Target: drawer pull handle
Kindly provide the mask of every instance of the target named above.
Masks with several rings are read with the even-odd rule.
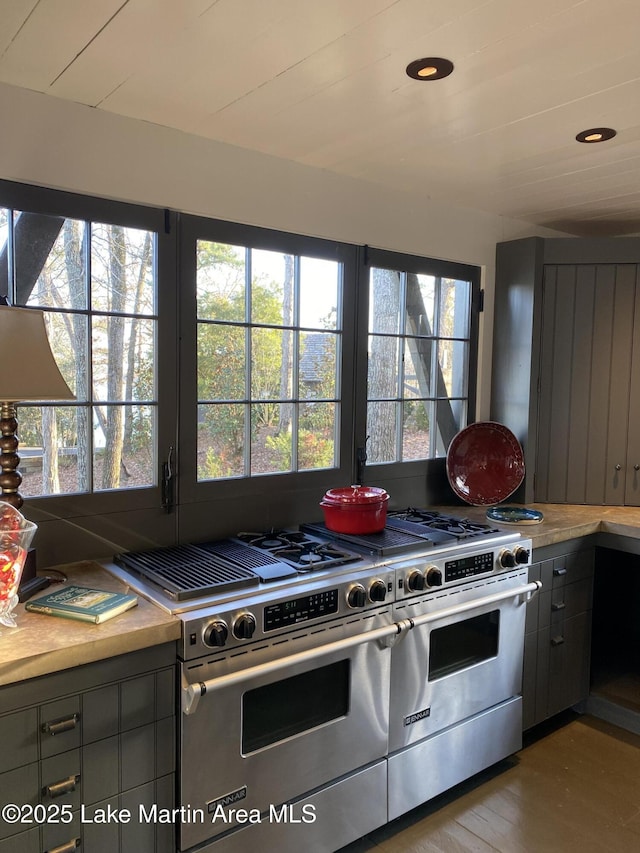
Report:
[[[564,637],[560,636],[551,639],[551,645],[555,647],[562,645],[564,642]]]
[[[552,603],[551,608],[552,611],[559,611],[564,610],[566,606],[565,602],[559,602],[555,603]]]
[[[80,715],[76,713],[69,717],[53,721],[45,722],[42,726],[42,731],[47,734],[54,736],[61,733],[72,730],[76,727],[79,720]]]
[[[57,847],[51,848],[44,853],[71,853],[80,847],[81,842],[80,838],[75,838]]]
[[[554,577],[555,576],[561,576],[566,575],[568,569],[564,568],[558,568],[553,570]]]
[[[51,784],[47,785],[43,788],[43,794],[47,795],[52,798],[58,797],[76,790],[76,787],[80,780],[80,775],[72,775],[67,778]]]

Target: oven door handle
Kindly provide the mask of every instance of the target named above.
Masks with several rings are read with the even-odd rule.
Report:
[[[453,616],[512,598],[521,597],[521,604],[529,601],[542,587],[542,582],[537,580],[520,587],[508,589],[498,593],[473,599],[467,602],[411,618],[412,628]]]
[[[527,602],[543,585],[539,580],[522,586],[479,598],[457,605],[413,618],[402,619],[385,626],[282,658],[209,679],[205,681],[188,684],[182,687],[182,710],[185,715],[193,714],[197,708],[200,698],[213,691],[245,681],[257,676],[264,676],[299,663],[305,663],[331,653],[350,649],[367,642],[379,640],[390,644],[407,631],[424,624],[508,599],[520,596]]]
[[[374,640],[387,641],[412,627],[410,620],[402,620],[372,630],[306,650],[278,659],[253,666],[246,669],[212,678],[205,681],[188,684],[182,687],[182,710],[185,715],[193,714],[197,708],[200,698],[212,691],[227,687],[255,677],[267,675],[296,664],[309,662],[330,653],[346,650]]]

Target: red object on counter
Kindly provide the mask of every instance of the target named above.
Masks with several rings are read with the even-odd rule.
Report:
[[[385,527],[387,514],[387,504],[390,496],[384,489],[376,487],[354,485],[349,487],[328,490],[320,504],[323,509],[326,527],[335,532],[349,534],[366,534],[380,532]]]

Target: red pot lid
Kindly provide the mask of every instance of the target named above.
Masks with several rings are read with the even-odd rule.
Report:
[[[497,504],[509,497],[520,485],[524,479],[525,467],[522,449],[515,435],[504,425],[494,422],[481,422],[472,424],[459,432],[453,439],[447,452],[446,469],[449,482],[454,492],[467,503],[478,506]]]
[[[325,493],[324,500],[329,503],[336,505],[359,505],[373,503],[378,503],[382,501],[388,500],[389,496],[384,489],[376,487],[354,485],[349,487],[330,489]]]

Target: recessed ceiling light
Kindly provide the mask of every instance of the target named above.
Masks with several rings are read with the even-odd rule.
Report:
[[[412,61],[406,68],[406,72],[408,76],[414,79],[424,81],[441,79],[451,74],[454,68],[453,63],[448,59],[432,57]]]
[[[595,143],[608,140],[616,136],[616,131],[611,128],[602,127],[600,128],[591,128],[583,131],[576,135],[576,139],[578,142],[587,143]]]

